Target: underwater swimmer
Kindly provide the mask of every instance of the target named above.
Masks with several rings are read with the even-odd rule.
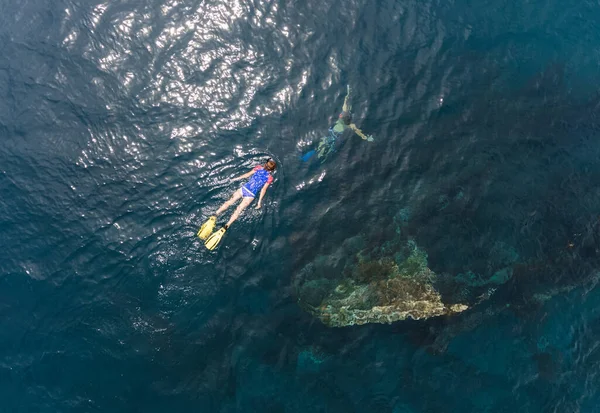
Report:
[[[206,241],[205,245],[209,250],[213,250],[220,243],[221,239],[229,227],[252,202],[258,193],[260,195],[256,209],[262,208],[262,201],[268,187],[273,181],[273,177],[271,174],[277,166],[275,161],[270,159],[263,165],[258,165],[247,173],[238,177],[232,179],[232,181],[237,181],[243,179],[250,178],[248,182],[243,185],[233,193],[230,199],[221,205],[214,215],[209,218],[202,226],[198,232],[198,237]],[[241,199],[241,201],[227,223],[218,231],[211,235],[215,225],[217,217]]]
[[[347,92],[342,109],[338,119],[335,125],[329,129],[328,135],[322,138],[316,150],[312,150],[300,158],[306,162],[316,153],[318,158],[323,162],[327,159],[329,155],[335,152],[335,146],[337,139],[341,137],[344,132],[348,129],[350,129],[364,140],[371,142],[375,141],[371,135],[366,135],[352,122],[351,107],[349,101],[351,93],[351,88],[347,85]]]

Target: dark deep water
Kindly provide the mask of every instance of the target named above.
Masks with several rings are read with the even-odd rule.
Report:
[[[599,4],[579,1],[337,1],[285,2],[128,0],[105,2],[7,0],[0,4],[0,283],[0,412],[33,412],[595,412],[600,411],[600,191]],[[297,306],[292,280],[298,269],[356,234],[366,234],[371,243],[383,242],[397,218],[409,216],[406,230],[429,255],[430,268],[448,280],[464,279],[464,289],[445,293],[491,297],[456,317],[339,329],[327,328]],[[208,253],[194,235],[201,223],[237,187],[227,181],[271,155],[281,163],[261,213],[251,208],[228,233],[218,252]],[[376,139],[372,144],[351,136],[324,166],[299,162],[309,143],[323,136],[341,109],[346,83],[353,86],[354,121]],[[512,279],[492,288],[463,274],[477,274],[484,279],[505,260],[518,260]]]

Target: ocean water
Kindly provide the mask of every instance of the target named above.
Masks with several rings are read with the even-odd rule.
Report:
[[[0,8],[0,412],[382,412],[600,412],[600,272],[600,71],[600,6],[596,1],[320,1],[156,0],[72,1],[4,0]],[[299,307],[293,281],[302,267],[330,253],[345,240],[361,235],[373,246],[388,240],[397,220],[403,220],[407,234],[427,252],[431,269],[440,275],[442,293],[474,298],[479,304],[458,316],[336,329],[326,327]],[[280,164],[261,211],[250,209],[230,228],[217,252],[208,252],[195,235],[199,226],[237,187],[228,180],[269,157]],[[324,164],[299,160],[338,118],[348,83],[352,88],[353,120],[376,140],[370,144],[350,135]],[[510,264],[512,277],[499,277],[494,270]]]

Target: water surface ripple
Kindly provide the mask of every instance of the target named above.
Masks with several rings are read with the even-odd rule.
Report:
[[[159,0],[77,1],[7,0],[0,5],[0,242],[0,370],[1,411],[12,412],[465,412],[595,412],[599,406],[598,309],[600,170],[598,71],[599,9],[592,2],[427,1],[323,1]],[[293,279],[307,263],[330,257],[344,240],[361,234],[371,246],[384,243],[394,232],[394,222],[407,217],[406,233],[428,253],[430,268],[447,280],[465,279],[464,295],[492,297],[455,318],[343,329],[327,329],[297,305]],[[217,252],[208,252],[195,236],[198,227],[236,187],[229,179],[271,156],[281,165],[261,211],[250,209],[232,229]],[[347,83],[352,85],[354,121],[376,140],[371,144],[349,136],[334,156],[323,165],[301,163],[299,157],[327,132],[341,109]],[[476,284],[466,273],[489,277],[507,254],[519,258],[512,279],[501,285]]]

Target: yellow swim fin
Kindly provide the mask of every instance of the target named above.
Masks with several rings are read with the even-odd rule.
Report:
[[[211,216],[201,227],[198,232],[197,235],[200,239],[205,240],[210,236],[216,224],[216,216]]]
[[[210,250],[214,250],[217,247],[221,240],[227,229],[224,227],[218,231],[213,234],[206,240],[205,244],[206,248]]]

